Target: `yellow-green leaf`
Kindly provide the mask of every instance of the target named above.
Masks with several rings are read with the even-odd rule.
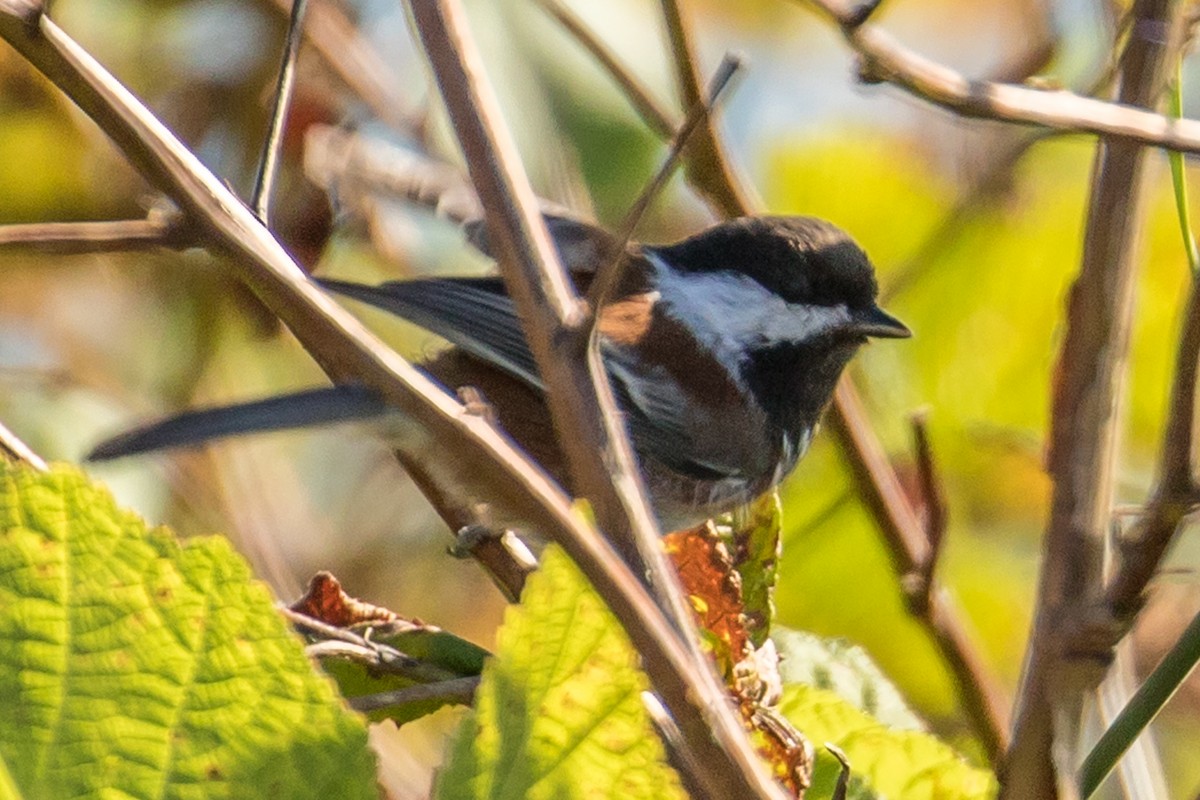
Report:
[[[0,464],[0,777],[0,787],[11,787],[13,797],[233,798],[237,797],[362,798],[378,796],[363,721],[342,706],[328,680],[314,673],[299,642],[275,611],[268,590],[251,577],[246,563],[219,537],[204,537],[181,544],[164,528],[152,529],[73,468],[57,467],[47,474]]]
[[[485,667],[473,715],[464,721],[438,782],[437,795],[441,800],[571,798],[684,798],[675,773],[664,763],[662,745],[650,726],[640,695],[648,687],[623,630],[572,562],[555,546],[545,552],[540,570],[528,580],[520,605],[508,609],[495,655]]]

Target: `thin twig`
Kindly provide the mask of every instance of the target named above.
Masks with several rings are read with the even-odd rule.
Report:
[[[703,196],[724,217],[735,217],[747,214],[759,202],[752,198],[745,185],[736,176],[729,161],[721,150],[713,116],[708,116],[702,122],[696,135],[687,149],[687,174],[690,182],[698,188]],[[703,101],[705,90],[702,74],[696,59],[690,31],[685,22],[677,0],[662,0],[662,7],[672,51],[676,77],[684,107],[690,109]]]
[[[574,480],[591,501],[599,524],[627,561],[656,594],[691,659],[687,665],[660,663],[644,650],[643,664],[703,772],[695,777],[719,797],[777,797],[780,790],[762,765],[696,637],[691,609],[662,550],[657,530],[597,349],[591,346],[587,315],[562,268],[506,130],[498,123],[499,113],[465,25],[460,5],[452,0],[414,0],[412,12],[487,217],[489,236],[541,373],[548,384],[550,410]],[[611,604],[616,599],[597,586]]]
[[[925,562],[920,571],[920,591],[928,592],[933,583],[936,569],[948,524],[948,513],[945,490],[936,464],[928,434],[928,414],[924,410],[911,415],[910,420],[914,441],[914,447],[924,515],[924,526],[929,547]]]
[[[643,122],[660,137],[666,139],[672,137],[680,127],[668,110],[664,109],[645,84],[630,70],[624,66],[614,52],[573,12],[556,0],[534,0],[538,5],[551,16],[586,49],[603,69],[612,77]]]
[[[467,705],[472,702],[480,681],[479,676],[468,676],[455,678],[435,683],[422,684],[379,693],[348,698],[347,702],[350,707],[360,712],[365,713],[421,702],[439,701],[446,704],[454,703]]]
[[[316,53],[354,94],[364,102],[376,117],[399,131],[415,131],[422,121],[404,111],[408,103],[399,90],[399,81],[394,71],[346,16],[339,3],[321,2],[310,10],[304,28],[305,38],[311,43]],[[295,5],[290,0],[265,0],[275,9],[289,16]]]
[[[277,610],[298,629],[306,631],[323,638],[306,649],[313,657],[331,657],[344,658],[361,662],[380,673],[400,676],[422,682],[440,682],[458,675],[453,672],[410,656],[389,645],[373,641],[349,629],[337,626],[295,610],[279,603]]]
[[[831,427],[851,468],[861,499],[871,511],[887,545],[894,570],[904,585],[906,576],[919,575],[931,562],[932,547],[923,527],[867,418],[857,393],[848,378],[844,377],[837,389],[830,419]],[[909,602],[910,609],[930,633],[957,682],[964,708],[975,732],[994,765],[999,764],[1007,745],[1008,701],[978,651],[948,594],[934,580],[921,595],[927,602]]]
[[[278,73],[270,122],[259,161],[259,167],[250,204],[259,220],[269,226],[269,207],[276,176],[285,127],[293,95],[297,57],[299,52],[308,0],[293,0],[280,69]]]
[[[722,694],[714,695],[698,678],[692,651],[681,643],[676,630],[608,543],[573,508],[561,491],[487,422],[471,414],[371,334],[365,327],[311,282],[249,210],[137,100],[49,18],[23,0],[0,0],[0,36],[50,79],[99,124],[144,177],[171,197],[217,252],[231,255],[227,263],[273,309],[326,371],[337,380],[357,380],[396,405],[397,442],[415,458],[425,455],[432,476],[443,486],[460,486],[466,495],[491,500],[494,512],[521,521],[561,545],[607,602],[643,658],[648,676],[688,736],[689,745],[700,736],[700,754],[720,786],[733,784],[725,796],[756,796],[744,783],[761,768],[745,744],[735,765],[721,748],[703,746],[714,736],[728,737],[718,715],[727,710]],[[770,783],[758,796],[779,796]]]
[[[611,261],[598,271],[589,291],[588,303],[594,315],[604,305],[610,294],[619,284],[627,261],[625,251],[635,232],[637,226],[651,203],[658,195],[677,166],[682,150],[695,130],[710,113],[711,109],[742,63],[740,58],[728,53],[713,78],[707,95],[701,103],[691,108],[684,122],[671,138],[667,155],[653,177],[646,185],[626,214],[621,226],[616,233],[616,240],[619,244]]]
[[[0,225],[0,248],[25,248],[49,254],[88,254],[133,251],[163,248],[178,249],[192,245],[178,214],[153,211],[145,219],[137,220],[82,222],[60,222]]]
[[[48,467],[45,461],[2,423],[0,423],[0,458],[31,467],[39,472],[46,472]]]
[[[851,47],[861,55],[866,78],[873,82],[887,82],[933,104],[946,108],[959,116],[1033,125],[1067,132],[1096,134],[1192,154],[1200,154],[1200,121],[1174,119],[1125,103],[1110,103],[1062,90],[1052,91],[970,79],[901,45],[872,23],[853,28],[854,12],[847,4],[833,0],[806,0],[841,28]]]
[[[1035,617],[1018,703],[1013,742],[1004,767],[1002,797],[1035,800],[1074,793],[1074,762],[1084,698],[1101,681],[1114,638],[1096,630],[1113,627],[1110,620],[1097,619],[1094,604],[1103,588],[1103,544],[1111,513],[1118,402],[1124,377],[1133,292],[1133,240],[1139,214],[1139,182],[1144,151],[1136,141],[1106,139],[1099,143],[1080,272],[1069,297],[1065,338],[1059,356],[1051,422],[1048,470],[1054,482]],[[1138,0],[1133,7],[1134,21],[1121,58],[1120,103],[1150,108],[1162,92],[1170,0]]]

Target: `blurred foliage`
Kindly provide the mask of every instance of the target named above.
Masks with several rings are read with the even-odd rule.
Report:
[[[964,611],[988,661],[1011,689],[1020,669],[1050,488],[1041,465],[1065,293],[1078,266],[1094,142],[1063,136],[1034,145],[1008,170],[1003,155],[1029,131],[963,121],[883,87],[857,88],[841,37],[795,3],[766,0],[685,3],[695,19],[703,66],[711,70],[727,48],[745,51],[751,64],[721,108],[720,125],[732,156],[774,211],[821,215],[850,230],[877,262],[887,307],[914,328],[914,340],[869,346],[852,367],[876,426],[904,476],[912,474],[907,412],[927,406],[933,444],[949,497],[951,526],[938,573]],[[213,259],[199,252],[60,257],[0,251],[0,417],[46,456],[74,460],[101,436],[158,412],[320,383],[320,374],[287,334],[275,329]],[[504,604],[475,566],[444,558],[445,532],[381,446],[352,429],[340,428],[220,444],[205,451],[94,468],[124,501],[186,533],[223,528],[283,597],[299,592],[299,577],[325,567],[341,575],[352,593],[490,645]],[[176,129],[222,177],[243,192],[250,185],[283,23],[275,5],[265,0],[57,0],[53,13]],[[972,747],[950,677],[921,626],[909,618],[883,546],[833,445],[822,435],[784,490],[784,551],[775,600],[780,624],[861,644],[937,733]],[[539,192],[613,222],[620,217],[663,152],[605,76],[527,0],[467,3],[505,112]],[[0,222],[137,217],[148,203],[148,188],[117,158],[104,138],[10,51],[0,46]],[[879,21],[917,49],[976,76],[1012,60],[1042,28],[1062,34],[1048,76],[1069,86],[1087,86],[1105,65],[1110,34],[1100,9],[1073,3],[917,1],[886,5]],[[1118,499],[1136,504],[1152,481],[1186,273],[1163,158],[1149,153],[1136,314],[1124,402]],[[336,208],[334,227],[302,182],[298,134],[284,164],[293,183],[277,197],[277,225],[297,252],[331,237],[318,268],[365,279],[453,269],[465,259],[447,225],[397,205],[389,211],[405,262],[393,265],[372,254],[367,226]],[[574,3],[664,103],[676,97],[655,2]],[[1200,540],[1189,529],[1171,558],[1174,569],[1136,631],[1140,667],[1148,669],[1200,603],[1193,573],[1200,560]],[[395,2],[347,1],[368,41],[398,67],[387,76],[419,110],[429,94]],[[1200,690],[1191,685],[1156,725],[1175,796],[1192,796],[1200,785],[1200,767],[1187,744],[1200,735]],[[365,112],[308,47],[301,60],[299,105],[304,118],[369,127]],[[677,180],[646,217],[638,236],[653,241],[669,240],[707,224],[706,208]],[[430,337],[366,311],[362,316],[411,357],[437,346]],[[423,130],[388,134],[458,157],[436,103]],[[975,187],[994,166],[1000,174],[985,193]]]

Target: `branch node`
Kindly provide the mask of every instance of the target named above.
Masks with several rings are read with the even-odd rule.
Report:
[[[929,547],[919,570],[927,593],[933,584],[933,576],[944,540],[948,522],[948,514],[945,489],[941,482],[928,433],[928,409],[922,409],[911,414],[910,419],[916,453],[916,464],[921,494],[924,528]]]
[[[875,13],[882,4],[882,0],[869,0],[856,6],[849,11],[842,20],[842,27],[846,33],[852,33],[868,21]]]
[[[0,12],[18,19],[33,32],[37,32],[39,20],[45,13],[43,0],[0,0]]]

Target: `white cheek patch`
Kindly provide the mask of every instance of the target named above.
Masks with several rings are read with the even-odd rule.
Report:
[[[735,375],[748,350],[761,348],[777,342],[801,342],[845,325],[852,319],[846,305],[826,306],[790,303],[747,276],[728,272],[714,273],[678,273],[653,259],[658,271],[658,287],[667,311],[674,317],[687,324],[700,341]]]

